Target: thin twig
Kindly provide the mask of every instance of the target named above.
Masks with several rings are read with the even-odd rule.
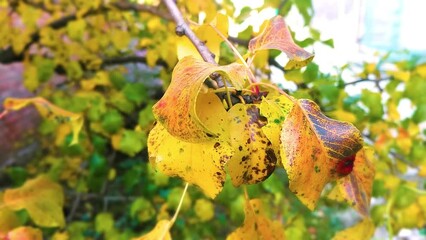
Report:
[[[345,83],[344,86],[352,85],[363,82],[371,82],[378,83],[382,81],[386,81],[391,79],[388,76],[387,78],[375,79],[364,78],[360,79],[350,82]]]
[[[197,50],[205,61],[213,64],[217,64],[215,61],[214,56],[210,51],[205,45],[205,43],[200,40],[191,29],[187,23],[184,19],[181,13],[176,4],[173,0],[163,0],[164,5],[165,4],[169,11],[173,19],[176,24],[176,34],[180,36],[186,35],[188,38],[193,44],[196,48]]]

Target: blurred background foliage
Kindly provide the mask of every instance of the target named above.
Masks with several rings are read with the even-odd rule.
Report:
[[[146,145],[147,134],[155,122],[150,108],[162,95],[169,83],[172,70],[177,61],[175,27],[165,7],[158,1],[100,1],[62,0],[54,1],[20,0],[2,0],[0,4],[0,62],[4,73],[1,84],[1,102],[6,97],[19,97],[13,93],[7,73],[13,71],[26,90],[20,96],[40,96],[69,111],[84,114],[84,126],[78,144],[69,146],[72,136],[70,127],[64,123],[40,118],[33,110],[10,113],[0,120],[2,148],[0,186],[2,190],[20,186],[27,180],[43,174],[61,184],[65,194],[64,211],[67,225],[63,228],[38,227],[48,239],[127,239],[141,235],[154,227],[157,221],[170,217],[175,211],[184,186],[180,179],[166,177],[149,166]],[[426,170],[425,122],[426,118],[426,60],[417,54],[385,52],[368,59],[336,66],[333,72],[322,71],[320,62],[315,61],[301,70],[284,71],[280,64],[281,56],[274,52],[259,55],[254,63],[256,76],[264,82],[274,82],[297,98],[309,98],[318,103],[326,114],[337,119],[352,122],[363,132],[366,144],[375,150],[376,177],[374,184],[371,215],[376,228],[375,236],[379,238],[399,233],[400,229],[415,229],[414,234],[425,235],[426,201],[424,181]],[[288,181],[284,169],[278,169],[265,182],[247,187],[251,198],[262,198],[268,217],[281,221],[288,239],[329,239],[337,232],[357,222],[360,217],[343,203],[327,198],[327,188],[317,210],[312,212],[302,205],[288,189]],[[334,48],[333,39],[321,37],[321,29],[312,28],[312,19],[315,15],[312,0],[265,0],[263,5],[239,8],[232,0],[212,1],[181,1],[177,2],[186,17],[194,22],[211,21],[218,11],[226,13],[242,31],[231,34],[230,40],[243,52],[249,39],[257,34],[257,29],[246,23],[254,11],[267,10],[286,17],[290,12],[299,15],[307,37],[301,38],[295,33],[295,40],[300,46],[313,49],[319,44],[327,48]],[[174,239],[222,239],[242,224],[244,217],[244,196],[241,188],[234,188],[228,180],[224,189],[215,200],[207,199],[198,189],[191,187],[184,201],[180,215],[171,232]],[[226,44],[221,44],[220,65],[235,61],[234,55]],[[19,225],[36,226],[25,210],[15,212],[19,220]],[[33,125],[18,123],[30,119]],[[19,126],[8,132],[14,124]]]

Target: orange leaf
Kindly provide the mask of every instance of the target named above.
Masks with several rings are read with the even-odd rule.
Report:
[[[296,102],[293,108],[285,120],[282,127],[281,138],[281,146],[284,151],[281,151],[283,161],[283,165],[287,172],[289,179],[289,187],[308,208],[312,210],[315,206],[325,185],[343,175],[348,174],[346,166],[341,163],[342,159],[349,158],[355,155],[358,150],[362,148],[362,140],[360,132],[352,124],[334,120],[329,118],[322,114],[318,106],[312,101],[303,99]]]
[[[349,204],[355,208],[361,215],[367,216],[369,209],[375,170],[374,166],[369,158],[366,153],[366,149],[361,149],[356,155],[353,170],[350,174],[337,180],[340,190],[343,196]]]
[[[45,176],[41,175],[34,179],[27,180],[23,186],[15,189],[7,189],[4,194],[4,204],[13,210],[17,210],[26,209],[34,223],[39,226],[50,227],[61,227],[65,225],[64,217],[62,208],[64,203],[64,197],[62,187]]]
[[[8,235],[6,239],[13,240],[41,240],[43,239],[41,230],[29,227],[21,227],[17,228],[8,233]]]
[[[169,134],[162,125],[158,123],[150,132],[148,140],[148,150],[150,161],[158,170],[169,176],[177,176],[189,183],[194,184],[201,188],[206,195],[213,198],[222,190],[226,177],[224,168],[226,163],[232,155],[232,148],[226,142],[212,141],[193,143],[182,141]]]
[[[270,20],[262,33],[255,38],[251,39],[249,43],[249,51],[253,54],[260,50],[275,49],[279,50],[285,53],[289,59],[288,63],[286,64],[285,69],[289,69],[300,68],[306,65],[313,60],[314,54],[309,53],[295,44],[284,20],[281,16],[277,16]]]
[[[185,57],[178,62],[173,72],[171,84],[162,98],[153,106],[153,112],[159,122],[163,124],[169,133],[179,139],[190,142],[195,142],[206,141],[216,137],[220,137],[223,127],[224,120],[226,112],[218,98],[214,101],[209,102],[199,101],[198,96],[205,80],[212,73],[217,72],[221,74],[225,80],[229,80],[234,87],[241,89],[247,78],[247,70],[243,65],[234,63],[226,66],[219,66],[196,59],[192,57]],[[205,121],[208,119],[212,122],[210,124]],[[204,114],[204,118],[200,118],[200,114]]]
[[[231,142],[235,153],[227,164],[233,185],[238,186],[242,184],[254,184],[265,180],[274,171],[277,159],[271,143],[262,131],[262,127],[267,123],[261,119],[259,110],[255,105],[247,104],[236,104],[229,110],[230,124],[230,128]]]

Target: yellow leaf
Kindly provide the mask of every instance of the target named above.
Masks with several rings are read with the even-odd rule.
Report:
[[[265,50],[261,50],[263,51],[258,51],[256,54],[256,56],[253,61],[254,66],[260,69],[264,68],[267,64],[269,60],[269,51]]]
[[[98,71],[95,76],[91,79],[86,80],[82,80],[80,83],[83,90],[89,91],[93,90],[96,86],[110,86],[111,84],[111,83],[108,76],[106,72],[102,71]]]
[[[210,220],[214,217],[214,206],[212,202],[206,199],[198,199],[195,204],[194,209],[195,213],[202,223]]]
[[[346,111],[340,108],[340,109],[334,111],[330,113],[332,117],[333,117],[341,121],[343,121],[353,123],[356,121],[356,117],[353,113],[349,112]]]
[[[6,239],[11,240],[42,240],[43,238],[41,230],[39,229],[34,228],[30,227],[19,227],[8,233],[8,235]]]
[[[404,82],[408,82],[411,76],[411,72],[409,71],[388,71],[387,74],[393,77],[397,80],[404,81]]]
[[[303,99],[296,102],[284,122],[281,134],[281,143],[282,151],[280,152],[283,165],[287,172],[289,179],[289,186],[291,191],[295,193],[300,200],[310,209],[314,209],[324,187],[327,183],[348,174],[352,171],[352,164],[356,154],[362,147],[362,142],[361,133],[352,124],[331,119],[322,114],[318,106],[312,101]]]
[[[177,39],[177,55],[179,60],[187,56],[191,56],[194,58],[201,60],[203,60],[202,56],[201,56],[196,48],[192,43],[187,37],[181,37]]]
[[[68,35],[71,39],[76,40],[81,40],[83,37],[84,32],[86,28],[86,20],[82,18],[81,18],[74,21],[70,21],[67,25],[67,29]]]
[[[355,160],[353,164],[353,171],[348,175],[337,180],[342,195],[348,203],[351,206],[364,216],[368,216],[369,209],[375,171],[374,165],[367,155],[373,155],[365,152],[372,149],[361,149],[356,155]]]
[[[133,240],[171,240],[171,236],[169,231],[170,227],[171,224],[169,220],[162,220],[158,222],[157,223],[155,227],[155,228],[148,233],[138,238],[133,238]]]
[[[353,226],[349,228],[339,232],[333,237],[333,240],[354,240],[365,239],[369,239],[373,236],[375,228],[375,227],[371,219],[367,218],[365,218],[365,219]]]
[[[127,49],[131,39],[131,37],[128,31],[125,30],[123,31],[115,29],[113,29],[110,36],[111,36],[111,40],[116,49],[121,50]]]
[[[421,78],[426,79],[426,64],[423,64],[416,66],[415,71]]]
[[[39,226],[48,227],[64,227],[65,222],[62,208],[64,204],[64,197],[62,187],[45,176],[42,175],[34,179],[27,180],[24,185],[18,188],[6,190],[4,194],[4,204],[14,210],[26,209],[34,223]]]
[[[155,167],[168,176],[178,176],[188,183],[194,184],[201,188],[206,195],[213,198],[220,192],[223,187],[226,177],[224,167],[227,162],[230,158],[232,154],[232,148],[224,142],[214,141],[207,141],[196,143],[191,143],[182,141],[169,134],[161,124],[159,122],[150,132],[148,140],[148,150],[150,161]]]
[[[396,139],[395,138],[396,142],[397,145],[403,153],[408,155],[410,152],[413,144],[412,139],[409,135],[408,131],[403,128],[399,128],[398,131],[398,135]]]
[[[217,72],[222,75],[224,79],[228,79],[236,88],[242,87],[247,78],[247,69],[242,65],[236,63],[224,66],[219,66],[196,59],[192,57],[186,57],[178,62],[174,69],[171,83],[164,95],[153,107],[153,113],[157,120],[162,123],[170,134],[179,139],[190,142],[195,142],[206,141],[223,135],[226,119],[226,112],[218,97],[213,94],[199,94],[205,80],[212,72]],[[208,99],[206,100],[200,99],[200,97]]]
[[[52,237],[52,240],[69,240],[70,238],[69,234],[67,232],[63,232],[57,231],[57,233],[56,231]]]
[[[331,200],[338,201],[336,202],[341,202],[345,201],[345,199],[343,195],[342,194],[341,190],[339,189],[339,185],[335,185],[332,189],[327,195],[327,198]]]
[[[236,104],[229,110],[231,143],[235,153],[227,164],[229,174],[230,174],[232,182],[234,186],[239,186],[243,184],[254,184],[263,181],[274,171],[277,161],[276,153],[274,151],[270,142],[261,129],[266,123],[261,119],[259,109],[253,104]]]
[[[262,127],[262,131],[271,142],[273,148],[275,152],[279,154],[280,150],[280,134],[282,127],[282,125],[289,112],[292,110],[293,102],[284,95],[280,95],[277,97],[267,97],[263,99],[259,106],[260,112],[262,116],[266,117],[268,121],[266,125]]]
[[[229,240],[246,240],[244,239],[259,240],[265,239],[271,240],[275,239],[277,240],[281,240],[285,239],[284,235],[284,231],[281,225],[278,221],[272,221],[266,217],[264,213],[259,199],[253,199],[246,202],[245,211],[245,219],[242,227],[237,229],[229,235],[226,239]]]
[[[219,61],[220,53],[220,44],[225,40],[214,30],[216,29],[224,35],[225,39],[228,35],[229,22],[227,16],[222,14],[218,13],[211,23],[202,25],[194,31],[197,36],[215,56],[216,62]],[[204,60],[190,40],[186,37],[180,37],[177,41],[177,54],[179,60],[187,56],[192,56],[197,59]]]
[[[10,208],[6,207],[1,207],[0,210],[0,239],[4,239],[7,233],[11,230],[21,225],[19,220],[17,216]],[[3,198],[3,196],[0,197]]]
[[[302,83],[304,81],[303,77],[303,73],[299,70],[301,69],[293,69],[295,70],[290,70],[285,72],[284,76],[286,80],[291,81],[297,84]]]
[[[159,58],[159,53],[157,52],[153,49],[148,49],[146,59],[147,57],[147,62],[148,66],[153,67],[157,66],[156,65],[156,63]]]
[[[25,61],[24,66],[25,66],[24,77],[23,83],[26,88],[30,91],[35,91],[39,86],[38,71],[36,66],[26,62]]]
[[[18,110],[30,104],[34,105],[42,116],[46,118],[55,120],[59,123],[66,123],[71,125],[73,136],[70,145],[78,143],[78,137],[83,125],[83,119],[81,115],[67,111],[56,106],[43,98],[39,97],[33,98],[25,98],[21,99],[17,98],[6,98],[3,104],[6,112],[13,110],[14,111]]]
[[[275,49],[279,50],[285,53],[289,59],[288,63],[286,64],[285,69],[289,69],[300,68],[306,65],[313,60],[314,55],[305,51],[305,50],[296,45],[293,40],[286,24],[284,20],[281,16],[276,16],[268,22],[265,28],[261,34],[249,41],[249,51],[253,54],[260,50]]]

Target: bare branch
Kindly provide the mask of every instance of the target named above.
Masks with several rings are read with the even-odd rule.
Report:
[[[344,86],[353,85],[358,84],[356,83],[367,82],[373,82],[377,84],[382,81],[386,81],[391,79],[388,76],[387,78],[375,79],[364,78],[360,79],[350,82],[345,83]]]
[[[176,33],[179,37],[180,36],[186,35],[196,48],[205,61],[207,62],[216,64],[215,59],[214,61],[214,56],[201,40],[199,39],[191,29],[184,19],[181,13],[176,4],[173,0],[163,0],[164,5],[165,4],[169,11],[173,19],[176,24]]]

